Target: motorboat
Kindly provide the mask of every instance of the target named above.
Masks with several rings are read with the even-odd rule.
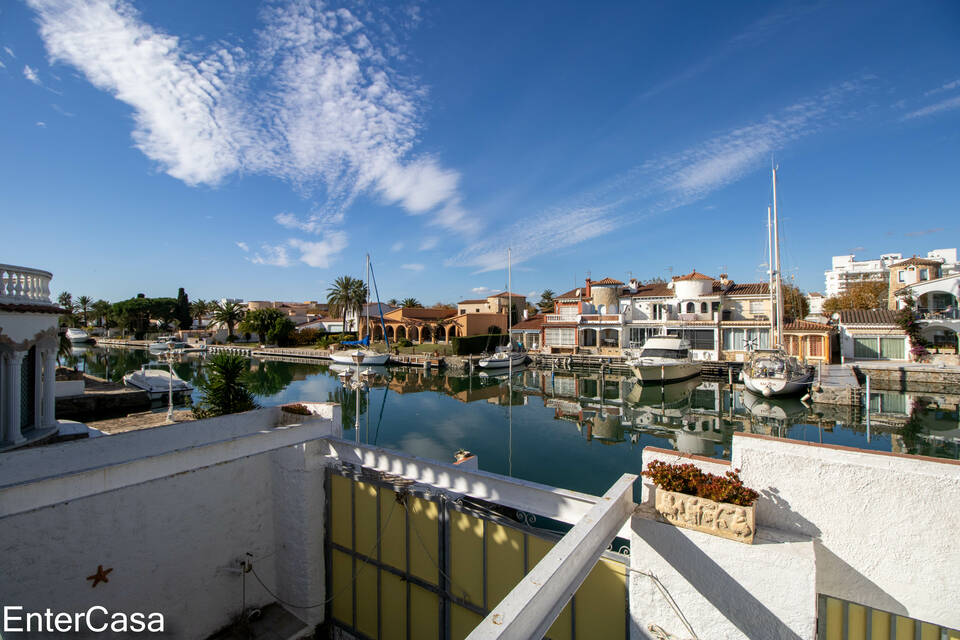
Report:
[[[626,363],[631,368],[640,385],[665,384],[686,380],[698,376],[702,365],[691,358],[688,343],[678,336],[661,335],[648,338],[636,357],[628,359]]]
[[[160,336],[148,346],[148,350],[155,353],[186,349],[191,347],[191,345],[175,336]]]
[[[389,353],[380,353],[371,349],[353,349],[345,351],[336,351],[330,354],[331,360],[338,364],[355,365],[354,355],[362,356],[361,364],[367,366],[381,366],[386,364],[389,359]]]
[[[649,384],[645,385],[635,384],[626,397],[627,402],[635,405],[648,406],[659,406],[663,405],[670,406],[680,403],[689,403],[692,392],[702,383],[695,376],[684,381],[670,383],[662,386]]]
[[[781,348],[775,349],[758,349],[750,352],[740,375],[743,384],[749,391],[766,397],[799,395],[807,391],[814,378],[814,368],[801,362],[794,356],[789,355]]]
[[[122,376],[125,385],[145,390],[151,399],[158,399],[163,397],[172,390],[174,394],[182,394],[192,392],[193,386],[172,372],[168,365],[161,363],[149,363],[142,366],[139,370],[132,371]]]
[[[71,343],[78,344],[91,343],[95,341],[85,330],[77,328],[68,328],[66,331],[66,337]]]
[[[512,350],[508,347],[501,347],[492,355],[481,358],[478,362],[479,367],[485,369],[494,369],[507,368],[511,366],[518,366],[524,363],[527,359],[527,352],[520,350]]]

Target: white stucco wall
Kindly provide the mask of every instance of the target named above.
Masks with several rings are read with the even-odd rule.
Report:
[[[40,313],[0,312],[0,334],[17,343],[27,340],[32,340],[37,333],[57,328],[59,318],[56,314]]]
[[[0,457],[0,603],[22,605],[25,611],[83,611],[97,603],[111,611],[164,613],[169,638],[204,638],[229,623],[240,610],[244,577],[236,570],[241,559],[251,557],[258,574],[280,597],[295,603],[313,604],[324,600],[324,466],[328,449],[320,438],[339,432],[339,407],[316,405],[331,417],[308,418],[303,424],[275,427],[278,409],[268,409],[229,417],[8,453]],[[274,601],[250,574],[246,575],[247,607]],[[96,572],[98,565],[112,569],[108,582],[93,589],[86,577]],[[292,611],[310,624],[321,622],[324,608]]]

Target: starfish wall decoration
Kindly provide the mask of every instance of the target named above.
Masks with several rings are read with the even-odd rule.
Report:
[[[107,583],[110,581],[107,577],[108,574],[113,571],[113,568],[109,568],[105,570],[102,565],[98,565],[97,572],[93,575],[87,577],[86,580],[92,581],[91,587],[94,588],[101,582]]]

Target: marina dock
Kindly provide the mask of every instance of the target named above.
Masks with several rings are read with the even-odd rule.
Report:
[[[848,406],[860,406],[862,402],[862,391],[860,383],[853,368],[845,365],[822,365],[819,369],[818,378],[811,388],[811,399],[814,403],[843,405]]]

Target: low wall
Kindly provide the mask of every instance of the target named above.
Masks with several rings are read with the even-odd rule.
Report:
[[[960,393],[960,367],[952,366],[905,364],[897,366],[888,364],[872,366],[868,363],[857,363],[854,367],[858,376],[862,381],[869,374],[872,388],[887,390],[907,391]]]

